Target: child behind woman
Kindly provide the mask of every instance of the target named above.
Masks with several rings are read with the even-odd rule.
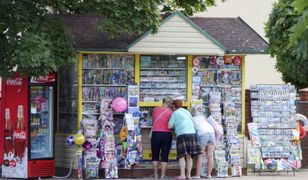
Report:
[[[214,129],[208,122],[204,115],[203,116],[204,109],[200,107],[198,107],[192,109],[193,119],[195,126],[197,137],[198,144],[201,146],[202,153],[207,155],[208,160],[207,169],[207,174],[206,179],[210,179],[211,177],[211,173],[213,168],[214,162],[213,153],[215,149],[215,133]],[[197,158],[196,171],[196,175],[191,178],[195,179],[199,179],[201,175],[202,158],[202,154],[199,154]]]

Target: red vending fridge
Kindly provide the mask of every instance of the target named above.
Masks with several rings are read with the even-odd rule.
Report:
[[[55,171],[54,164],[54,133],[55,109],[55,101],[56,79],[55,74],[50,73],[48,76],[27,78],[22,78],[17,75],[12,79],[2,80],[2,95],[1,112],[4,116],[0,117],[3,128],[1,128],[1,146],[3,154],[1,154],[2,164],[2,177],[11,178],[24,178],[47,177],[54,176]]]

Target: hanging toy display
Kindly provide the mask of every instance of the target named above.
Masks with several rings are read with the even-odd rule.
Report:
[[[139,163],[142,159],[143,148],[142,147],[142,142],[141,129],[139,125],[139,117],[135,117],[131,114],[125,114],[125,121],[127,126],[128,132],[125,143],[123,143],[123,155],[125,158],[125,168],[131,168],[133,164]]]
[[[74,146],[75,145],[74,142],[74,136],[70,136],[66,138],[66,141],[69,146]]]
[[[222,57],[217,57],[217,63],[219,66],[223,66],[225,62],[224,63],[224,58]]]
[[[85,141],[82,145],[83,157],[83,161],[84,173],[85,178],[98,178],[99,176],[99,169],[100,159],[97,155],[99,137],[97,137],[98,125],[97,121],[95,116],[89,115],[84,115],[83,118],[81,125],[82,124],[83,133],[85,137]]]
[[[233,64],[237,66],[240,66],[242,62],[242,58],[239,56],[235,56],[233,59]]]
[[[85,141],[85,137],[81,132],[80,130],[75,136],[74,139],[74,143],[77,145],[82,145]]]
[[[82,174],[83,170],[83,154],[81,150],[78,150],[76,154],[76,159],[78,163],[76,164],[78,164],[77,173],[77,177],[78,179],[82,179],[83,177],[83,172]]]
[[[225,62],[223,63],[228,64],[232,64],[232,57],[230,56],[225,56],[224,59]]]
[[[100,146],[98,154],[99,154],[102,160],[101,167],[105,169],[105,178],[108,179],[114,178],[118,178],[118,165],[116,157],[115,142],[114,132],[114,128],[113,115],[111,107],[115,110],[111,103],[112,102],[119,112],[122,110],[124,111],[122,106],[121,105],[123,102],[121,98],[117,100],[116,101],[117,98],[113,100],[113,101],[109,99],[101,99],[100,118],[101,128]],[[123,98],[125,102],[127,101]],[[126,103],[126,107],[127,109],[127,105]]]
[[[123,124],[123,125],[120,132],[120,137],[121,141],[122,141],[126,140],[128,132],[128,128],[127,128],[126,124]]]
[[[91,149],[91,150],[84,151],[84,160],[85,168],[84,170],[85,174],[85,178],[98,178],[99,176],[99,167],[100,159],[98,158],[95,150]]]
[[[102,98],[100,104],[100,115],[99,117],[87,114],[83,114],[82,127],[82,131],[80,131],[73,137],[68,137],[66,142],[70,145],[76,144],[81,146],[82,155],[80,156],[79,171],[79,177],[90,178],[99,178],[99,169],[101,168],[105,170],[105,179],[113,179],[118,178],[118,166],[129,168],[133,165],[141,161],[143,149],[141,135],[141,129],[139,125],[139,116],[135,117],[130,114],[129,120],[123,117],[122,112],[126,112],[128,108],[128,101],[122,97],[117,97],[113,99],[109,98]],[[115,134],[119,134],[120,143],[116,144]],[[135,106],[131,113],[139,110]],[[119,120],[123,123],[118,123]]]
[[[207,155],[203,154],[205,155],[202,155],[201,170],[201,175],[202,177],[206,177],[208,173],[207,174],[208,163],[208,159]]]
[[[92,144],[87,140],[86,139],[85,143],[82,144],[82,147],[84,151],[90,150],[92,148]]]
[[[127,100],[121,97],[116,97],[112,102],[111,108],[112,107],[115,111],[116,112],[123,112],[127,109],[128,103],[127,105]]]

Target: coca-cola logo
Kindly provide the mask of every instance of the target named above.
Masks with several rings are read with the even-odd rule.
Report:
[[[8,168],[8,166],[12,167],[16,167],[16,163],[17,165],[16,160],[12,159],[12,160],[5,159],[3,165],[7,166]]]
[[[10,160],[9,162],[9,166],[12,167],[16,167],[16,160]]]
[[[26,138],[26,133],[24,132],[14,132],[13,137],[15,138],[13,139],[18,139],[25,140]]]
[[[49,74],[45,76],[33,77],[31,77],[31,83],[42,83],[55,82],[55,75],[53,74]]]
[[[37,77],[32,77],[31,81],[43,82],[48,81],[48,76],[41,76]]]
[[[21,86],[22,84],[22,78],[17,78],[13,79],[10,79],[6,81],[6,84],[12,86]]]

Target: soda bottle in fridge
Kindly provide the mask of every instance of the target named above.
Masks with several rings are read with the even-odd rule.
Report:
[[[20,105],[18,107],[17,119],[15,123],[15,128],[13,136],[14,146],[14,151],[16,159],[21,163],[24,156],[24,154],[26,146],[26,129],[24,119],[24,114],[23,107],[24,106]]]
[[[5,121],[4,138],[4,152],[7,156],[8,154],[13,152],[13,131],[12,124],[10,116],[10,112],[9,108],[6,108],[5,111]]]

